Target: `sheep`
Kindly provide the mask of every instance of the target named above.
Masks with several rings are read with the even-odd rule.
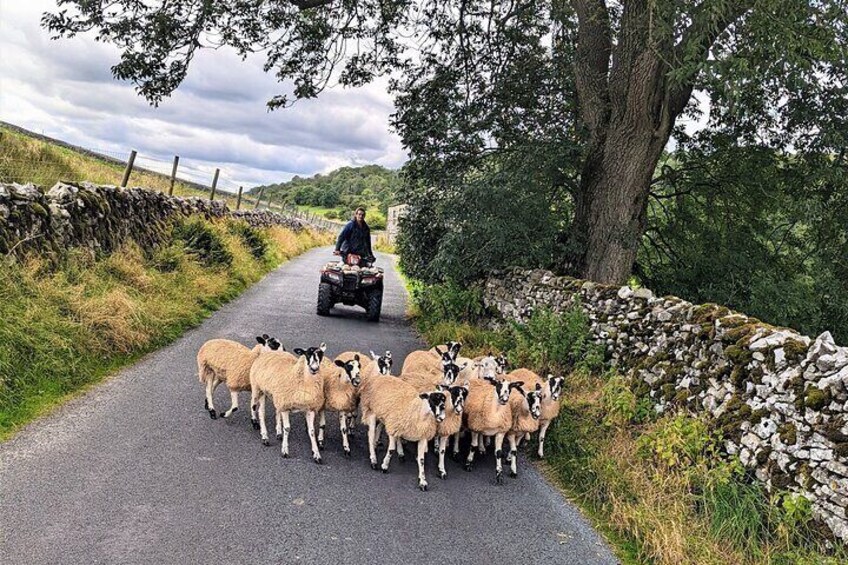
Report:
[[[372,469],[377,469],[375,446],[375,432],[377,420],[383,420],[389,439],[389,446],[381,467],[384,474],[388,472],[390,462],[397,445],[401,439],[418,442],[417,458],[418,466],[418,487],[425,492],[428,487],[424,470],[424,456],[427,451],[427,442],[435,436],[438,423],[443,422],[445,418],[445,395],[442,391],[419,392],[411,385],[399,379],[383,379],[362,394],[361,403],[364,417],[368,423],[369,453]]]
[[[319,433],[317,442],[320,450],[324,445],[325,414],[328,409],[338,412],[344,455],[349,458],[351,454],[349,443],[348,425],[353,422],[353,417],[358,403],[361,368],[360,357],[357,353],[351,358],[347,358],[344,353],[333,362],[340,370],[334,373],[330,372],[322,372],[323,376],[324,404],[320,411],[319,420]],[[347,360],[342,360],[343,356]]]
[[[521,394],[511,396],[509,402],[512,413],[512,426],[507,436],[510,448],[510,452],[508,458],[510,462],[510,477],[517,478],[517,448],[521,438],[538,430],[540,425],[541,403],[545,395],[541,383],[536,383],[534,388],[526,393],[523,387],[516,387]]]
[[[438,466],[440,478],[444,480],[447,476],[444,460],[449,438],[452,436],[458,436],[462,426],[462,415],[464,410],[464,406],[469,393],[469,384],[467,382],[462,385],[457,385],[448,387],[443,384],[440,388],[446,394],[449,404],[444,421],[438,423],[436,435],[437,448],[439,455],[439,459]]]
[[[250,376],[253,394],[256,399],[259,416],[262,444],[269,445],[265,419],[265,400],[267,395],[271,395],[277,415],[278,435],[282,423],[282,438],[281,455],[286,459],[289,455],[288,443],[290,431],[289,412],[306,411],[307,428],[312,450],[313,460],[320,465],[322,461],[314,431],[315,416],[324,404],[324,376],[321,372],[327,366],[323,362],[326,345],[322,343],[320,347],[312,347],[306,350],[299,348],[292,350],[299,359],[292,365],[285,356],[273,355],[264,355],[259,357],[251,368]]]
[[[401,374],[408,373],[417,373],[426,372],[437,373],[441,371],[443,366],[454,361],[449,352],[443,352],[440,354],[436,354],[431,351],[418,350],[410,353],[405,359],[401,370]]]
[[[215,410],[213,402],[213,393],[220,383],[226,383],[231,395],[231,406],[229,410],[220,413],[220,417],[227,418],[238,410],[238,392],[250,389],[249,371],[251,366],[258,356],[263,352],[275,351],[281,348],[281,342],[264,334],[256,338],[257,344],[251,349],[237,342],[226,339],[213,339],[204,343],[199,350],[197,356],[198,375],[200,383],[205,385],[206,392],[205,407],[213,421],[218,415]]]
[[[495,436],[496,482],[500,484],[503,480],[501,459],[503,455],[503,441],[507,433],[511,430],[513,422],[512,409],[509,400],[511,391],[516,389],[521,390],[522,382],[511,382],[491,378],[470,380],[468,397],[465,403],[465,411],[467,415],[467,426],[472,434],[472,444],[466,460],[465,467],[466,471],[471,471],[473,467],[474,452],[478,445],[481,436]]]
[[[453,363],[448,363],[443,366],[443,370],[437,373],[428,371],[416,372],[406,372],[402,373],[400,378],[408,382],[421,391],[428,389],[431,390],[440,384],[450,386],[454,384],[460,376],[465,367],[460,367]]]
[[[559,399],[562,392],[565,378],[561,376],[555,378],[552,374],[548,374],[545,382],[546,388],[544,397],[541,406],[540,425],[539,429],[538,448],[538,458],[544,459],[544,443],[547,430],[552,421],[559,415],[561,405]]]
[[[449,341],[445,344],[433,346],[428,352],[441,356],[445,353],[448,353],[453,361],[457,361],[459,352],[462,346],[462,342],[453,341]]]

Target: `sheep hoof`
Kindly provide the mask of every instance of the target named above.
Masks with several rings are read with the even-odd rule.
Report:
[[[208,399],[205,399],[204,402],[204,409],[208,411],[209,410],[209,406]]]
[[[281,441],[283,438],[283,434],[276,434],[276,439]]]
[[[428,485],[425,481],[424,483],[419,483],[419,488],[422,492],[426,492],[428,489]]]
[[[262,441],[262,445],[267,447],[268,446],[271,444],[267,438],[263,438]]]
[[[406,460],[406,456],[404,455],[400,455],[399,454],[398,459],[400,463],[404,463]]]
[[[214,420],[217,419],[217,414],[214,409],[210,409],[209,412],[210,418]]]
[[[451,459],[456,462],[462,461],[461,460],[461,458],[459,452],[452,452],[451,455]]]
[[[351,452],[348,448],[348,450],[344,450],[344,455],[346,458],[350,458],[351,456]]]
[[[254,430],[259,430],[260,428],[260,424],[258,420],[251,420],[251,423]]]
[[[376,470],[378,469],[378,465],[377,464],[372,462],[371,465],[372,470]]]
[[[314,456],[313,459],[316,464],[321,465],[323,462],[321,457],[319,456]]]
[[[469,463],[466,463],[464,467],[464,470],[468,472],[471,472],[473,469],[473,464]]]
[[[389,468],[387,467],[382,467],[381,469],[383,474],[388,474],[389,470]]]
[[[384,445],[384,443],[382,439],[381,439],[377,441],[376,446],[379,447],[383,447]]]
[[[285,459],[287,459],[289,458],[289,454],[286,452],[281,452],[281,457]]]
[[[317,442],[317,445],[319,449],[324,449],[324,442],[325,441],[321,440]]]
[[[440,479],[445,480],[447,477],[447,473],[444,471],[440,471],[439,474]]]
[[[504,478],[503,480],[503,475],[501,472],[497,472],[499,473],[496,473],[496,484],[503,484]]]
[[[512,478],[517,478],[518,475],[517,472],[514,471],[510,471],[509,476]]]

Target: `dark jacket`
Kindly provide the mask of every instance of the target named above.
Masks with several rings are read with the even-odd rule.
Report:
[[[373,257],[371,246],[370,228],[363,220],[363,224],[360,228],[355,219],[347,223],[340,233],[336,243],[335,249],[345,254],[350,253],[356,254],[365,257]]]

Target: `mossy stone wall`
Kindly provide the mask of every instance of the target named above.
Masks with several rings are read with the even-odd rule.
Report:
[[[827,524],[836,537],[848,542],[848,348],[837,346],[828,331],[814,339],[787,328],[778,328],[716,304],[695,305],[674,296],[656,297],[649,289],[609,286],[555,275],[548,271],[515,269],[493,274],[484,282],[484,300],[488,309],[500,317],[525,322],[536,308],[543,307],[561,313],[578,301],[589,316],[595,341],[604,346],[608,359],[628,374],[633,391],[651,398],[657,412],[679,409],[707,413],[723,434],[727,453],[738,457],[770,489],[787,489],[810,499],[816,516]]]

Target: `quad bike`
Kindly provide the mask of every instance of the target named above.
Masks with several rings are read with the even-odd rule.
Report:
[[[318,316],[326,316],[334,305],[340,302],[348,306],[357,305],[366,309],[368,321],[379,321],[382,303],[384,274],[384,270],[367,264],[359,255],[348,254],[345,261],[335,261],[325,264],[321,270],[321,277],[318,291],[317,312]]]

